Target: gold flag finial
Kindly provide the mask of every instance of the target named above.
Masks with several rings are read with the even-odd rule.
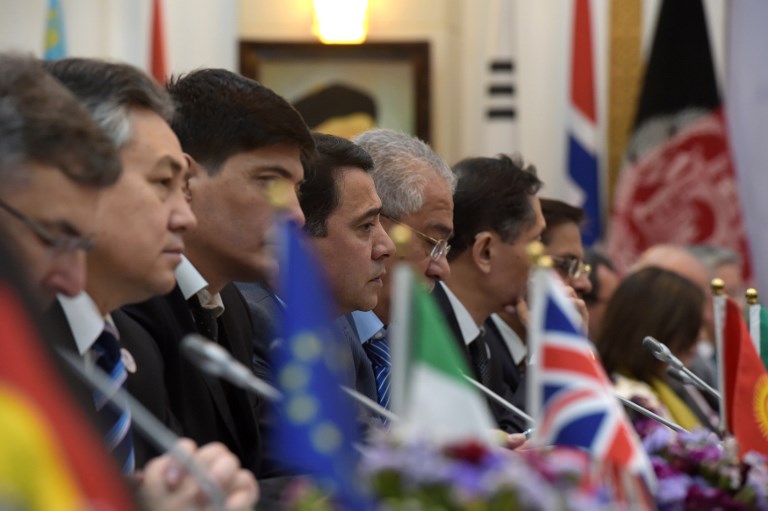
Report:
[[[755,288],[750,288],[746,290],[745,294],[746,300],[749,305],[754,305],[758,303],[758,292]]]
[[[549,268],[552,267],[552,258],[548,255],[544,254],[544,245],[539,241],[533,241],[527,245],[526,249],[528,257],[529,257],[532,265]]]
[[[411,240],[411,232],[405,225],[399,224],[395,224],[389,231],[389,235],[395,245],[397,253],[404,258]]]
[[[274,209],[281,211],[289,209],[291,191],[293,185],[288,180],[278,179],[273,182],[267,190],[267,197],[270,204]]]
[[[715,296],[722,296],[724,293],[724,281],[720,278],[714,278],[711,282],[711,287],[712,291]]]

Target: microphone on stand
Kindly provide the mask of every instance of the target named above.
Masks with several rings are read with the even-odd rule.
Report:
[[[198,334],[185,335],[181,342],[181,350],[187,358],[205,373],[224,379],[234,385],[254,393],[270,401],[278,401],[282,398],[282,394],[270,384],[254,375],[252,371],[235,359],[232,355],[219,345]]]
[[[132,426],[150,443],[161,452],[167,452],[193,477],[197,480],[203,493],[207,496],[215,509],[224,509],[226,500],[225,496],[215,481],[210,477],[201,463],[186,451],[178,448],[179,437],[170,430],[140,403],[122,388],[115,389],[114,384],[104,372],[99,370],[87,370],[81,358],[66,350],[59,348],[58,353],[72,372],[76,376],[92,388],[97,390],[108,399],[110,406],[114,406],[123,412],[130,411]]]
[[[721,393],[709,385],[691,371],[671,352],[667,346],[650,336],[646,336],[643,340],[643,347],[651,353],[654,357],[663,362],[669,364],[670,368],[676,370],[694,385],[698,388],[714,396],[719,400],[721,399]]]

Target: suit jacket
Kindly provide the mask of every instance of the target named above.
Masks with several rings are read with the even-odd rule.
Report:
[[[181,425],[184,435],[190,437],[200,445],[215,441],[222,442],[239,458],[242,466],[258,473],[261,457],[261,445],[259,429],[257,424],[258,400],[240,389],[202,372],[181,353],[179,348],[181,339],[189,333],[197,333],[197,327],[188,304],[178,286],[167,295],[126,307],[125,311],[148,331],[154,340],[162,356],[165,367],[165,382],[171,409]],[[230,284],[220,291],[225,310],[218,320],[219,344],[230,352],[235,359],[249,367],[252,360],[251,324],[246,304],[234,285]]]
[[[476,380],[480,381],[480,375],[477,365],[473,359],[465,342],[457,319],[447,295],[440,285],[436,285],[433,291],[433,295],[451,330],[460,352],[464,354],[465,358],[472,369]],[[484,327],[483,337],[490,352],[489,366],[490,378],[489,388],[506,400],[511,402],[513,394],[512,390],[504,380],[501,361],[491,346],[495,341],[494,334]],[[511,411],[489,398],[487,400],[492,414],[499,428],[509,433],[523,431],[516,417]],[[494,329],[497,336],[499,333]]]
[[[127,369],[127,378],[126,387],[129,393],[157,418],[176,433],[180,433],[180,426],[171,412],[167,394],[164,390],[163,379],[163,363],[159,352],[151,337],[141,326],[125,314],[116,310],[112,316],[120,338],[121,347],[129,352],[135,362],[135,373]],[[47,314],[48,325],[54,334],[52,338],[58,347],[77,353],[78,349],[72,330],[58,300]],[[162,454],[133,427],[133,441],[137,468],[141,468],[148,460]],[[73,388],[73,394],[83,410],[90,416],[94,424],[98,424],[93,398],[93,389],[78,379]],[[107,431],[101,431],[105,436]]]
[[[527,393],[526,386],[526,378],[521,373],[511,354],[502,334],[493,320],[489,318],[484,325],[485,330],[489,336],[486,339],[491,352],[492,358],[496,358],[501,367],[502,379],[509,387],[512,393],[509,402],[525,412],[526,410]],[[515,415],[514,420],[515,428],[519,431],[524,431],[532,426],[522,418]]]
[[[272,344],[276,338],[278,328],[284,312],[284,308],[272,290],[264,284],[256,282],[252,283],[239,282],[234,284],[242,295],[247,305],[252,324],[252,336],[253,358],[252,365],[254,373],[259,377],[266,380],[271,379],[271,366],[269,360],[269,352]]]
[[[349,346],[352,358],[352,366],[353,374],[349,375],[353,388],[376,402],[378,395],[375,377],[370,360],[365,352],[363,348],[351,315],[347,314],[337,319],[335,323]]]

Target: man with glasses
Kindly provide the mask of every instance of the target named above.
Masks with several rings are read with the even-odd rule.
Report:
[[[58,292],[72,297],[81,291],[85,283],[85,253],[92,245],[91,237],[96,233],[96,212],[102,190],[115,182],[120,174],[120,163],[114,147],[75,98],[43,70],[39,62],[27,57],[4,54],[0,56],[0,226],[21,256],[30,281],[38,292],[42,307],[48,307]]]
[[[497,158],[469,158],[458,163],[453,169],[458,178],[454,199],[454,236],[451,242],[452,248],[448,256],[451,266],[451,275],[435,288],[434,295],[462,351],[473,369],[473,378],[506,399],[511,399],[513,389],[503,377],[500,357],[494,354],[492,334],[484,325],[493,312],[515,304],[525,294],[530,264],[526,249],[529,243],[538,239],[544,227],[544,221],[537,193],[542,185],[532,166],[525,165],[519,155],[509,156],[502,155]],[[494,401],[489,400],[489,405],[500,429],[509,433],[522,431],[511,412]]]

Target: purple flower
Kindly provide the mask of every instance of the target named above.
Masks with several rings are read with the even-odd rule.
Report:
[[[663,478],[658,479],[658,486],[656,496],[657,502],[659,506],[668,506],[677,503],[683,502],[687,494],[692,483],[690,476],[683,474],[678,474]]]

